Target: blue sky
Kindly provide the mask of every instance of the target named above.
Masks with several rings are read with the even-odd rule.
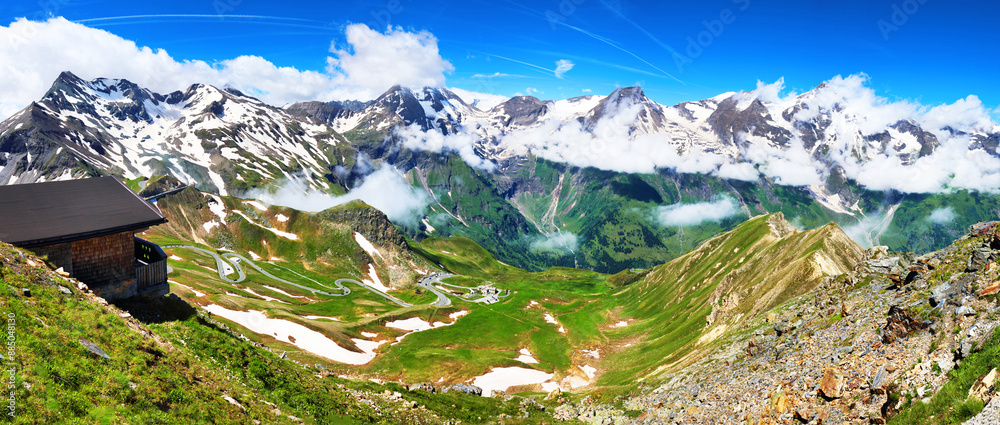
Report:
[[[364,1],[264,2],[248,0],[177,1],[166,4],[88,0],[6,1],[0,8],[0,25],[9,25],[18,16],[39,21],[53,15],[109,32],[142,46],[165,50],[176,61],[200,60],[211,64],[245,55],[260,56],[276,66],[323,72],[332,48],[349,49],[345,31],[348,25],[362,23],[382,31],[389,24],[410,32],[426,31],[436,38],[440,56],[455,68],[446,74],[447,86],[502,95],[532,94],[545,100],[611,92],[616,86],[642,85],[648,96],[665,105],[711,97],[723,92],[754,89],[758,80],[770,83],[784,77],[787,90],[806,91],[836,75],[866,73],[875,92],[890,99],[908,98],[926,105],[946,104],[975,93],[989,109],[999,106],[1000,33],[994,22],[1000,11],[998,3],[928,0],[886,1],[786,1],[740,0],[672,2],[616,0],[422,1],[402,0]],[[574,65],[558,77],[555,71],[560,60]]]

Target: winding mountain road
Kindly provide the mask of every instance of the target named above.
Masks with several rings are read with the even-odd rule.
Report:
[[[451,299],[444,293],[437,290],[433,285],[435,283],[446,285],[448,285],[441,281],[446,278],[457,276],[452,274],[444,273],[435,273],[421,279],[417,285],[433,293],[437,296],[437,301],[431,305],[440,306],[446,306],[451,305]]]
[[[320,290],[289,281],[275,276],[264,270],[252,261],[236,253],[225,253],[220,255],[213,251],[197,247],[185,245],[163,245],[164,249],[176,248],[192,249],[212,256],[216,260],[217,270],[220,278],[229,283],[238,283],[246,280],[246,275],[240,264],[246,264],[268,278],[318,294],[336,297],[345,296],[352,292],[342,284],[347,283],[353,283],[402,307],[412,307],[413,305],[354,279],[348,278],[337,279],[333,283],[342,293],[333,293]],[[451,299],[445,294],[432,287],[434,283],[447,285],[440,280],[457,275],[443,273],[436,273],[421,279],[417,285],[437,295],[437,300],[430,305],[439,306],[451,306]],[[329,289],[334,289],[327,285],[289,269],[282,267],[282,269]],[[231,279],[225,270],[230,267],[239,275],[236,279]]]

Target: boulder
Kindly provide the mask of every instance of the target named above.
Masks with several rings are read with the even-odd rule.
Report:
[[[974,385],[969,389],[969,397],[975,397],[985,402],[983,403],[988,403],[991,398],[991,388],[993,388],[997,380],[997,369],[993,368],[990,372],[985,375],[980,377]]]
[[[943,283],[932,288],[931,297],[928,299],[932,307],[936,307],[947,302],[949,298],[958,292],[958,288],[948,283]]]
[[[969,257],[966,272],[975,272],[984,268],[987,263],[989,263],[993,256],[993,250],[988,246],[982,246],[973,250]]]
[[[971,355],[974,347],[974,343],[969,338],[960,343],[958,348],[956,350],[956,358],[960,359],[965,358]]]
[[[844,376],[842,372],[835,368],[829,368],[824,370],[824,374],[817,389],[820,396],[828,400],[836,399],[843,396],[843,390],[845,382]]]
[[[110,359],[110,356],[102,349],[92,342],[85,338],[81,337],[77,341],[86,348],[90,352],[96,355],[105,359]]]
[[[781,320],[775,324],[773,328],[779,337],[785,333],[791,330],[791,326],[789,324],[787,320]]]
[[[976,312],[972,307],[965,305],[959,307],[955,309],[955,314],[959,316],[971,316],[976,314]]]
[[[981,290],[978,295],[981,297],[984,296],[996,294],[1000,291],[1000,280],[991,283]]]
[[[442,392],[446,393],[452,391],[461,392],[472,395],[481,396],[483,391],[480,387],[472,385],[464,384],[459,383],[445,388]]]
[[[929,325],[911,317],[905,310],[897,306],[892,306],[888,313],[887,322],[883,329],[883,343],[889,344],[916,331],[925,329]]]
[[[889,374],[885,369],[885,366],[881,366],[872,378],[871,387],[871,391],[876,394],[885,394],[885,384],[888,382]]]
[[[411,385],[408,389],[411,391],[420,390],[429,391],[427,392],[436,393],[437,389],[430,383],[420,383]]]

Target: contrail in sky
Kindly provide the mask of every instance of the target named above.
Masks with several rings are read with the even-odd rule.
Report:
[[[668,77],[684,85],[688,85],[686,83],[662,69],[658,67],[634,53],[620,46],[612,40],[595,34],[583,29],[565,23],[561,21],[554,21],[555,23],[574,30],[611,46],[634,57],[647,65],[659,71]]]
[[[540,17],[549,21],[554,24],[558,24],[576,31],[609,45],[633,57],[663,74],[662,76],[668,77],[684,85],[688,84],[632,52],[622,47],[617,43],[612,40],[575,26],[570,25],[560,20],[551,20],[543,14],[511,0],[507,0],[506,2],[519,8],[521,12],[534,17]],[[672,52],[674,50],[656,39],[649,33],[640,27],[640,31],[654,39],[658,44]],[[605,7],[609,6],[602,1]],[[629,22],[638,27],[634,22]],[[616,14],[621,15],[617,10]]]
[[[672,47],[667,44],[662,42],[651,33],[637,23],[633,21],[623,14],[620,10],[609,5],[607,1],[602,0],[601,3],[609,10],[616,14],[618,17],[631,25],[647,36],[656,43],[673,55],[679,55]]]
[[[148,14],[144,15],[126,15],[122,16],[91,18],[72,21],[78,23],[136,19],[157,18],[214,18],[212,19],[227,18],[259,19],[268,20],[291,21],[305,22],[327,24],[324,22],[308,19],[285,17],[258,15],[237,15],[215,14]]]
[[[259,22],[274,25],[329,30],[333,29],[332,23],[308,19],[287,17],[259,15],[197,14],[144,14],[142,15],[131,15],[80,19],[72,22],[83,24],[90,24],[94,26],[102,26],[126,24],[130,21],[138,21],[151,19],[156,20],[168,20],[172,18],[181,19],[208,19],[221,21],[228,20],[261,21]]]

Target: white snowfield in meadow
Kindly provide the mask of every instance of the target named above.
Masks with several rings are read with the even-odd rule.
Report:
[[[513,386],[537,384],[542,384],[543,391],[550,392],[558,388],[558,384],[550,381],[554,374],[544,372],[539,370],[520,367],[504,367],[500,368],[494,368],[489,372],[474,379],[472,385],[479,387],[483,390],[482,395],[487,397],[491,396],[493,391],[502,392]]]
[[[360,365],[367,364],[376,357],[375,350],[387,341],[371,341],[359,339],[352,339],[356,346],[364,352],[360,353],[353,352],[338,345],[332,340],[320,333],[304,326],[287,320],[268,318],[264,312],[252,310],[247,312],[231,310],[215,304],[210,304],[204,308],[211,313],[232,321],[258,334],[271,336],[280,341],[292,344],[304,350],[333,361],[353,365]]]

